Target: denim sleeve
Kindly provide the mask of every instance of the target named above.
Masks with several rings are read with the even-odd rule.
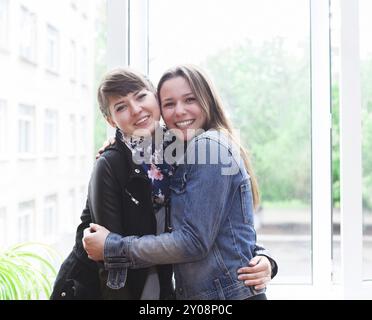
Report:
[[[214,243],[221,224],[227,212],[226,208],[227,204],[228,193],[232,192],[232,175],[221,175],[222,164],[196,164],[194,165],[186,165],[187,176],[186,191],[187,197],[182,214],[183,218],[181,226],[171,233],[165,233],[157,236],[151,235],[146,235],[139,238],[134,236],[124,237],[109,235],[106,240],[104,253],[105,265],[108,270],[119,267],[126,268],[133,268],[146,267],[150,264],[164,264],[192,262],[203,258],[208,254]],[[208,197],[202,196],[206,194],[210,195]]]

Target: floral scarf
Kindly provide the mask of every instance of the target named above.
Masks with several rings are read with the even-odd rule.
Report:
[[[154,211],[155,213],[159,210],[169,201],[170,193],[169,186],[170,178],[174,173],[176,166],[165,163],[163,156],[163,151],[172,141],[163,126],[158,129],[163,131],[163,141],[157,143],[153,143],[143,146],[144,137],[132,137],[126,136],[121,130],[122,140],[132,152],[133,156],[138,152],[143,156],[146,148],[146,154],[151,155],[149,161],[143,162],[141,165],[150,180],[152,184],[152,200]]]

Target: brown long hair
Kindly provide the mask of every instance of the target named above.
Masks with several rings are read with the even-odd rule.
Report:
[[[240,148],[240,153],[245,165],[247,171],[251,178],[251,183],[254,207],[257,208],[259,204],[260,200],[258,184],[252,168],[248,153],[238,141],[235,134],[234,134],[232,125],[225,113],[222,101],[217,92],[212,82],[202,70],[196,66],[192,65],[179,65],[165,72],[160,79],[157,88],[159,103],[161,107],[160,91],[164,83],[168,80],[177,77],[183,77],[188,83],[190,87],[206,116],[205,130],[212,129],[225,131]]]

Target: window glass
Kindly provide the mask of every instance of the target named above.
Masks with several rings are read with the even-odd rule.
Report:
[[[178,63],[194,63],[206,70],[214,81],[223,99],[229,114],[236,128],[240,130],[240,139],[249,150],[261,190],[262,204],[255,217],[259,243],[264,244],[276,258],[280,266],[280,273],[274,281],[282,283],[310,283],[312,278],[311,217],[311,139],[310,116],[311,112],[310,97],[310,16],[308,0],[265,0],[261,1],[233,0],[228,2],[211,0],[200,1],[194,0],[182,1],[160,0],[149,2],[149,76],[156,83],[166,69]]]

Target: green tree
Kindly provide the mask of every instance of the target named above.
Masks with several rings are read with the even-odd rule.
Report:
[[[240,136],[243,143],[250,151],[262,194],[263,201],[291,201],[296,200],[305,203],[309,203],[311,198],[311,170],[310,91],[310,70],[309,66],[308,49],[302,48],[305,53],[302,57],[290,56],[284,47],[281,38],[257,47],[247,40],[238,47],[227,49],[207,58],[205,66],[210,73],[223,98],[233,122],[240,131]]]
[[[361,75],[362,97],[362,154],[363,176],[363,202],[365,209],[370,210],[372,209],[372,76],[372,60],[365,60],[361,62]],[[333,79],[332,94],[332,170],[333,192],[333,204],[335,207],[339,207],[340,201],[340,140],[339,135],[340,129],[339,118],[339,87],[337,79]]]
[[[362,154],[363,166],[363,202],[365,209],[372,210],[372,59],[367,59],[369,60],[362,61],[361,68],[362,97],[362,144],[363,150]]]

